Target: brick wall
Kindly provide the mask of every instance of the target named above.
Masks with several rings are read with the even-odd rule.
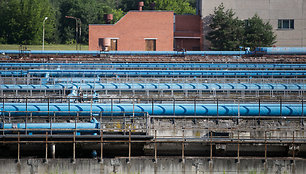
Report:
[[[117,49],[121,51],[145,51],[145,38],[156,38],[156,51],[173,51],[173,12],[163,11],[164,12],[152,11],[130,11],[120,20],[116,24],[104,25],[99,25],[93,24],[89,25],[89,50],[102,50],[99,46],[99,38],[118,38]]]
[[[196,15],[176,15],[175,18],[175,48],[176,50],[180,50],[184,49],[187,51],[199,51],[201,48],[201,20],[200,16]]]

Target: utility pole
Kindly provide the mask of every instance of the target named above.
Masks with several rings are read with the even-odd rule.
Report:
[[[76,34],[75,32],[76,39],[76,50],[78,50],[78,46],[77,45],[78,45],[78,41],[79,39],[80,49],[81,51],[81,22],[80,18],[78,18],[71,16],[64,16],[67,18],[74,19],[76,22]],[[78,36],[79,33],[79,38]]]
[[[49,17],[45,17],[43,21],[43,42],[42,49],[44,52],[44,44],[45,30],[45,22],[48,18]]]

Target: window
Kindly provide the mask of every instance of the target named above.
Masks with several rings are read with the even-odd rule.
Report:
[[[104,48],[103,49],[104,46],[104,42],[103,41],[104,39],[103,38],[99,38],[98,41],[99,47],[102,51]]]
[[[110,51],[117,51],[117,44],[118,40],[116,39],[111,39],[111,44]]]
[[[146,51],[156,51],[156,39],[145,39],[146,47]]]
[[[116,38],[100,38],[98,39],[99,47],[102,51],[117,51],[117,49],[118,39]]]
[[[278,22],[278,29],[294,29],[294,20],[292,19],[279,19]]]

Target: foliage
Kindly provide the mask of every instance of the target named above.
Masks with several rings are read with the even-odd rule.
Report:
[[[105,24],[106,22],[103,15],[112,13],[114,17],[113,23],[117,22],[125,13],[120,9],[113,9],[109,6],[116,6],[112,3],[113,1],[106,2],[106,1],[101,2],[96,0],[62,0],[59,7],[60,11],[59,23],[59,29],[60,33],[61,43],[71,43],[76,40],[75,32],[76,28],[75,20],[66,18],[65,16],[72,16],[80,19],[82,23],[81,32],[82,38],[78,42],[84,43],[88,43],[88,38],[89,24]]]
[[[125,12],[127,12],[131,10],[138,10],[138,4],[140,1],[144,1],[142,0],[122,0],[119,4],[119,8],[120,8]],[[146,7],[146,4],[145,5]]]
[[[46,44],[44,48],[46,49],[44,50],[74,50],[76,49],[76,45],[74,44],[69,45],[67,44],[61,44],[63,45],[55,44]],[[16,50],[20,49],[20,45],[16,44],[8,44],[10,45],[4,44],[0,44],[0,50]],[[40,50],[42,49],[42,45],[40,44],[38,45],[22,45],[25,47],[29,50]],[[88,50],[88,45],[84,45],[84,43],[81,47],[82,50]]]
[[[80,19],[82,23],[81,28],[82,37],[77,41],[84,44],[88,43],[88,24],[105,24],[104,14],[113,13],[114,20],[110,23],[115,23],[122,18],[127,11],[132,10],[138,10],[138,1],[144,1],[145,5],[144,9],[167,10],[171,10],[178,14],[195,13],[195,8],[190,5],[191,2],[194,6],[196,1],[196,0],[0,0],[0,43],[13,44],[41,44],[42,40],[42,31],[43,21],[45,17],[49,17],[45,22],[45,43],[69,43],[71,44],[76,42],[76,20],[67,18],[64,16],[72,16]],[[153,4],[154,2],[155,6],[151,8],[150,4]]]
[[[212,16],[212,23],[208,26],[210,26],[211,30],[205,38],[211,42],[211,50],[238,50],[240,46],[250,47],[253,49],[256,47],[272,46],[275,43],[276,37],[272,29],[273,29],[269,22],[264,23],[262,19],[256,14],[251,18],[250,18],[244,22],[244,21],[238,19],[232,9],[225,10],[223,3],[214,9],[214,13]]]
[[[30,44],[37,44],[42,42],[42,31],[43,21],[45,17],[49,17],[45,24],[46,31],[46,35],[45,37],[47,41],[51,42],[53,41],[52,36],[54,34],[55,28],[54,21],[55,17],[50,3],[48,0],[4,0],[0,2],[0,6],[1,10],[0,15],[1,22],[0,27],[0,36],[2,43],[7,43]]]
[[[197,6],[197,0],[188,0],[189,4],[194,8],[198,7]]]
[[[163,10],[174,11],[174,13],[179,14],[195,14],[196,12],[195,8],[193,8],[187,0],[146,0],[143,2],[147,5],[144,6],[146,7],[145,9],[159,10]]]
[[[253,49],[257,47],[269,47],[276,43],[275,38],[276,40],[276,36],[273,32],[272,29],[273,29],[269,22],[265,23],[263,21],[256,13],[253,17],[246,20],[245,30],[244,45]]]
[[[225,11],[224,8],[223,4],[219,5],[216,9],[215,7],[214,13],[212,17],[212,23],[208,26],[210,26],[211,30],[206,37],[211,43],[211,50],[236,50],[240,47],[239,46],[243,41],[243,36],[244,32],[243,27],[243,22],[241,21],[236,17],[235,16],[234,18],[235,14],[231,9]]]
[[[112,9],[111,13],[113,14],[113,19],[112,23],[115,23],[121,19],[125,14],[125,12],[124,12],[120,9]]]

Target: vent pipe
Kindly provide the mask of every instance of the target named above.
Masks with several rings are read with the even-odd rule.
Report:
[[[140,2],[139,3],[139,11],[142,11],[144,4],[144,2],[142,1]]]
[[[108,14],[104,15],[105,21],[106,19],[107,24],[110,24],[113,19],[113,14]]]

